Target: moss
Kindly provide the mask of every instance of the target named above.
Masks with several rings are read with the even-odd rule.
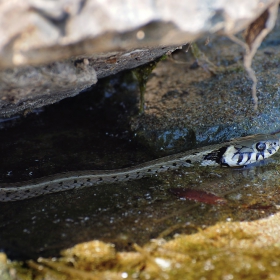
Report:
[[[166,56],[163,56],[153,61],[138,67],[132,70],[132,72],[136,79],[137,79],[140,92],[140,103],[139,112],[140,114],[144,112],[144,106],[145,100],[144,96],[146,89],[146,85],[149,77],[152,72],[156,66],[159,61],[166,59]]]

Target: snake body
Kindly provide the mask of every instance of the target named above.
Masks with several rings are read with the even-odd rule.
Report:
[[[105,183],[112,183],[133,180],[168,170],[177,169],[182,166],[190,166],[194,164],[198,164],[204,166],[243,166],[263,160],[276,153],[279,148],[279,140],[276,136],[257,134],[258,135],[248,136],[223,143],[204,147],[173,155],[168,156],[141,164],[133,167],[121,169],[100,171],[89,171],[67,172],[35,180],[12,184],[0,185],[0,202],[4,202],[28,199],[34,197],[47,194],[97,185]]]

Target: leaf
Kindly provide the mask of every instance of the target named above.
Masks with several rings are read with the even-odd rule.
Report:
[[[186,199],[190,200],[207,204],[211,204],[214,205],[219,204],[223,204],[227,203],[227,200],[221,197],[219,197],[213,194],[200,190],[196,190],[185,188],[172,188],[168,190],[170,191],[170,192],[180,198]]]

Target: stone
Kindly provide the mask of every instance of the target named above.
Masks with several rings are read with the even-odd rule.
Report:
[[[126,69],[131,69],[155,59],[168,52],[173,51],[182,45],[195,40],[202,36],[207,36],[215,33],[231,35],[243,30],[268,9],[277,8],[279,0],[253,0],[249,2],[240,0],[192,1],[188,2],[160,1],[127,1],[67,0],[50,1],[38,0],[21,1],[17,0],[0,1],[0,79],[1,83],[0,104],[0,117],[6,117],[56,102],[66,97],[73,96],[94,84],[101,78]]]

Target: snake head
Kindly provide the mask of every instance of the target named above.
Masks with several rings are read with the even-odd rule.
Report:
[[[235,142],[233,141],[229,146],[223,155],[220,162],[224,166],[245,166],[268,158],[277,152],[279,148],[279,139],[277,138],[273,139],[273,136],[271,136],[271,139],[266,139],[269,137],[266,135],[257,135],[254,137],[244,137],[244,141],[240,140]]]

